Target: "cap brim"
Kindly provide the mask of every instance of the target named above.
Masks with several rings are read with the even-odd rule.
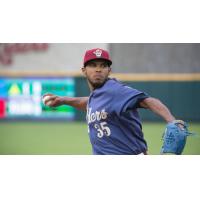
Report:
[[[112,65],[112,61],[108,59],[102,58],[97,58],[89,60],[84,63],[84,67],[91,61],[100,60],[104,60],[108,62],[109,66]]]

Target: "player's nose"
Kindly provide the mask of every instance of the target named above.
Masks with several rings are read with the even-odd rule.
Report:
[[[95,71],[99,71],[98,72],[102,70],[102,69],[101,65],[97,65],[95,69],[97,70]]]

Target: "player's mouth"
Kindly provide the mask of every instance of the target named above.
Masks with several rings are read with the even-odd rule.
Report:
[[[97,80],[102,80],[103,78],[103,76],[101,75],[94,75],[94,79]]]

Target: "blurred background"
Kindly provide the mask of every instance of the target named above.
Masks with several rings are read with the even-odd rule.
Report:
[[[0,43],[0,154],[65,154],[70,155],[85,154],[91,154],[91,148],[87,131],[87,127],[85,119],[85,113],[68,106],[62,106],[55,108],[50,108],[43,105],[41,101],[42,95],[48,92],[63,96],[85,96],[89,95],[89,90],[86,82],[80,71],[83,61],[83,57],[86,50],[93,48],[103,48],[109,51],[113,62],[112,69],[113,72],[111,76],[116,78],[135,88],[146,92],[150,95],[159,99],[165,103],[176,117],[189,122],[190,130],[200,134],[200,44],[178,43],[167,43],[163,44],[159,43],[154,44],[150,43],[108,43],[17,43]],[[147,110],[140,109],[140,112],[143,123],[143,129],[145,138],[149,146],[149,154],[159,154],[162,141],[161,139],[165,124],[162,119]],[[200,154],[200,137],[189,137],[183,154]]]

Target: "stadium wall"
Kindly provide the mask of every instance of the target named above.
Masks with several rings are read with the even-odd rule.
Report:
[[[122,74],[118,74],[114,73],[110,76],[116,78],[132,87],[145,92],[151,96],[160,99],[163,103],[167,105],[173,114],[178,118],[182,119],[186,121],[200,121],[200,109],[199,105],[200,99],[200,73],[182,74]],[[17,73],[7,74],[1,73],[0,76],[2,78],[8,77],[12,78],[23,77],[28,78],[33,76],[38,77],[52,77],[61,78],[70,77],[74,78],[75,84],[75,96],[88,96],[90,93],[87,83],[84,77],[79,73],[62,73],[64,74],[56,73],[43,74],[21,73]],[[160,121],[163,120],[151,112],[144,109],[140,109],[141,116],[142,120],[151,121]],[[75,115],[75,119],[79,121],[85,121],[85,112],[80,111],[76,111]]]
[[[200,44],[196,43],[197,44],[191,43],[145,43],[111,43],[109,47],[113,61],[113,72],[120,73],[125,73],[123,72],[130,73],[200,73]]]
[[[41,50],[41,44],[32,44],[7,44],[8,48],[3,51],[5,44],[0,44],[0,61],[4,61],[9,54],[12,59],[11,65],[4,65],[0,62],[0,77],[60,77],[75,77],[76,87],[76,96],[85,96],[89,95],[89,90],[85,79],[81,76],[80,69],[82,63],[83,55],[86,49],[98,47],[106,49],[110,51],[113,62],[112,72],[114,72],[113,76],[135,88],[142,90],[157,98],[161,99],[170,109],[176,117],[186,120],[200,121],[200,108],[198,105],[200,101],[200,59],[199,55],[200,49],[200,44],[153,44],[119,43],[82,43],[72,44],[74,43],[62,44],[56,43],[46,44],[48,48]],[[141,110],[142,119],[147,120],[161,120],[150,112],[145,110]],[[76,120],[85,120],[85,113],[76,112]]]
[[[104,43],[47,43],[43,44],[37,43],[12,43],[4,44],[0,43],[0,72],[12,73],[14,72],[18,73],[25,72],[36,73],[41,72],[39,73],[52,72],[52,73],[59,72],[74,72],[79,71],[83,64],[83,57],[86,50],[99,47],[100,48],[109,49],[108,44]]]

